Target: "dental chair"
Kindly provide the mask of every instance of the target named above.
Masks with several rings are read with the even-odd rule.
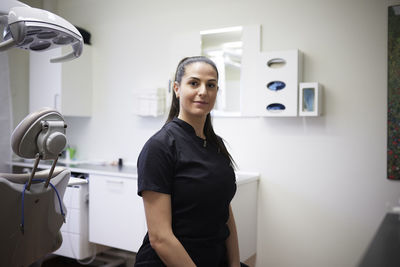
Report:
[[[22,158],[35,159],[33,168],[31,173],[23,174],[12,174],[0,173],[0,266],[15,267],[27,266],[39,262],[48,254],[56,250],[61,246],[62,240],[60,229],[66,218],[66,209],[63,203],[63,198],[70,175],[70,171],[59,167],[55,167],[58,158],[66,144],[65,130],[66,125],[61,114],[54,109],[44,108],[27,116],[13,131],[11,139],[12,148],[15,154]],[[52,168],[42,171],[36,171],[40,160],[53,160]]]

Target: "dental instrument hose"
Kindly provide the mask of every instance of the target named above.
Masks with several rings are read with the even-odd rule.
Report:
[[[23,235],[24,233],[24,197],[28,182],[26,182],[24,186],[24,188],[22,192],[22,196],[21,213],[21,221],[20,228]],[[57,190],[55,186],[50,182],[51,183],[49,183],[55,192],[57,196],[59,203],[61,214],[62,214],[64,223],[65,223],[66,219],[65,218],[65,214],[63,210],[62,205],[61,199]],[[44,182],[47,180],[43,179],[32,179],[32,182]]]

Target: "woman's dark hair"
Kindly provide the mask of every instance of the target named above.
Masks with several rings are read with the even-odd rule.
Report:
[[[204,128],[204,132],[206,139],[210,142],[215,143],[219,151],[228,158],[233,168],[236,165],[232,157],[226,148],[221,138],[218,138],[213,129],[210,112],[206,117]],[[175,75],[174,84],[176,81],[179,85],[185,73],[186,66],[198,62],[203,62],[213,67],[217,75],[217,80],[219,74],[216,66],[214,62],[208,58],[204,56],[195,56],[191,57],[187,57],[182,59],[179,63],[176,70]],[[166,123],[171,121],[179,115],[180,107],[179,100],[176,96],[174,89],[172,95],[172,99],[171,106],[168,117]]]

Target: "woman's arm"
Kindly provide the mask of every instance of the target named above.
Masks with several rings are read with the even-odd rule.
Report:
[[[239,253],[238,240],[236,226],[231,206],[229,206],[229,218],[227,223],[228,229],[229,227],[230,234],[226,241],[227,253],[228,260],[229,264],[230,267],[239,267],[240,265],[240,258]]]
[[[152,247],[166,266],[196,266],[180,242],[173,233],[172,228],[171,205],[171,199],[170,195],[151,191],[143,191],[142,195],[146,217],[147,224],[150,243]]]

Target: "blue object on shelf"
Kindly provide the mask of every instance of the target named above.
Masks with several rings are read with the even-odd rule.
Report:
[[[267,84],[267,88],[273,91],[278,91],[283,89],[287,86],[286,85],[284,82],[280,81],[273,81]]]
[[[286,109],[286,108],[283,104],[277,103],[273,103],[269,105],[265,108],[269,111],[282,111]]]
[[[314,111],[314,105],[315,93],[314,88],[304,88],[303,91],[303,111],[311,112]]]

